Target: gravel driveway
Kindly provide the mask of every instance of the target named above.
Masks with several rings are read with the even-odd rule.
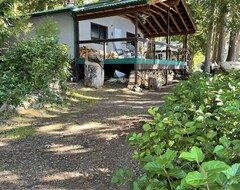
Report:
[[[107,84],[103,89],[97,90],[88,88],[84,88],[80,85],[74,85],[76,91],[82,88],[83,95],[79,94],[73,99],[69,99],[69,105],[68,109],[60,110],[50,110],[46,111],[42,110],[28,110],[13,118],[5,122],[0,133],[0,188],[6,190],[31,189],[68,189],[91,190],[107,190],[118,189],[111,185],[111,179],[116,168],[136,169],[137,165],[132,158],[132,150],[128,145],[128,136],[130,132],[140,130],[143,123],[149,119],[147,109],[152,106],[161,106],[163,102],[161,96],[168,93],[171,86],[165,87],[160,91],[145,91],[141,93],[132,92],[120,86],[116,87],[113,85]],[[23,138],[11,138],[2,134],[8,134],[17,127],[22,127],[34,131],[34,135],[30,135]]]

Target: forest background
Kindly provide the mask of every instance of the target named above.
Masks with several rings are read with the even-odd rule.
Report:
[[[194,65],[201,63],[204,59],[206,62],[205,67],[205,71],[209,72],[210,68],[210,63],[216,62],[219,66],[221,62],[228,61],[237,61],[239,58],[240,34],[240,0],[185,0],[189,8],[190,12],[197,27],[197,32],[193,35],[189,35],[188,47],[194,56]],[[65,0],[51,0],[47,1],[43,0],[35,0],[31,1],[25,0],[0,0],[0,47],[7,44],[9,38],[14,35],[17,36],[18,32],[29,29],[24,24],[26,19],[19,16],[28,13],[56,8],[65,7],[69,1]],[[90,3],[95,0],[75,0],[74,4]],[[172,40],[184,41],[184,37],[180,37],[172,37]]]

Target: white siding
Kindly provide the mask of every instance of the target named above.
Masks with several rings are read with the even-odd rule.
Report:
[[[109,17],[94,19],[88,20],[79,22],[80,40],[91,40],[91,23],[94,23],[108,27],[108,38],[110,39],[115,38],[126,37],[126,33],[129,32],[135,34],[135,27],[133,23],[128,19],[118,16],[111,16],[113,17]],[[103,45],[99,44],[88,44],[86,45],[94,48],[98,50],[103,50]],[[107,46],[107,52],[113,51],[114,50],[113,46],[113,42],[109,42]],[[123,43],[118,43],[114,42],[115,44],[115,46],[119,46]],[[118,34],[121,33],[121,36],[114,36],[118,33]],[[142,37],[142,34],[139,30],[139,33]],[[123,45],[122,44],[124,50],[124,43]],[[118,32],[115,31],[117,30]]]
[[[108,28],[108,39],[126,37],[126,33],[129,32],[134,34],[135,32],[135,28],[133,23],[129,20],[125,18],[118,16],[112,16],[114,17],[110,17],[80,21],[79,24],[79,39],[82,40],[91,40],[91,23],[94,23],[105,26]],[[72,57],[73,59],[74,55],[74,25],[73,18],[67,13],[58,13],[56,14],[48,15],[58,22],[61,33],[59,34],[60,43],[63,43],[67,45],[69,49],[69,53]],[[118,49],[126,49],[125,45],[121,43],[123,42],[113,42],[116,43],[110,42],[109,42],[106,50],[107,52],[114,51],[114,46]],[[33,26],[37,25],[38,22],[46,16],[37,16],[39,17],[34,17],[30,19],[30,22],[33,23]],[[90,46],[98,50],[103,50],[103,45],[99,44],[83,44],[89,46]],[[139,33],[142,37],[142,34],[139,30]]]
[[[60,29],[59,39],[59,43],[62,43],[67,45],[68,47],[68,51],[72,58],[74,58],[74,25],[73,18],[67,13],[59,13],[57,14],[53,14],[48,16],[51,17],[56,21],[57,21]],[[37,17],[32,17],[30,20],[30,21],[33,25],[33,27],[37,25],[38,22],[46,16],[39,16]]]

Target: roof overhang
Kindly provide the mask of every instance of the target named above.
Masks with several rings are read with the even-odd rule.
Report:
[[[112,0],[109,0],[97,3],[78,6],[74,6],[71,10],[72,13],[78,21],[111,16],[123,16],[129,19],[134,23],[137,17],[138,21],[138,27],[142,32],[146,38],[158,37],[167,35],[167,25],[168,9],[169,11],[169,35],[185,35],[195,33],[196,27],[188,10],[184,0]],[[136,13],[139,15],[136,17]]]

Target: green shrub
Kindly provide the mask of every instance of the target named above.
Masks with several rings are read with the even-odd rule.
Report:
[[[152,108],[148,110],[153,117],[152,121],[143,125],[144,133],[133,133],[130,138],[130,144],[135,147],[134,158],[140,162],[143,172],[142,176],[135,177],[130,171],[116,172],[116,176],[113,177],[112,182],[119,185],[128,184],[131,189],[137,190],[141,189],[164,190],[174,189],[178,190],[199,189],[206,189],[217,190],[224,189],[235,190],[239,189],[240,183],[240,114],[240,77],[239,73],[234,73],[227,75],[221,75],[210,78],[196,75],[191,77],[188,81],[180,82],[174,89],[171,95],[166,96],[166,101],[164,109],[159,113],[158,108]]]
[[[0,105],[4,103],[18,105],[25,95],[31,93],[37,93],[42,95],[42,98],[48,101],[52,99],[56,98],[56,94],[51,91],[49,87],[49,84],[56,81],[56,80],[60,80],[60,84],[64,87],[64,82],[68,73],[68,58],[67,49],[65,45],[58,45],[58,41],[53,37],[48,37],[44,38],[33,38],[17,43],[13,51],[9,52],[5,57],[4,62],[0,64]]]

